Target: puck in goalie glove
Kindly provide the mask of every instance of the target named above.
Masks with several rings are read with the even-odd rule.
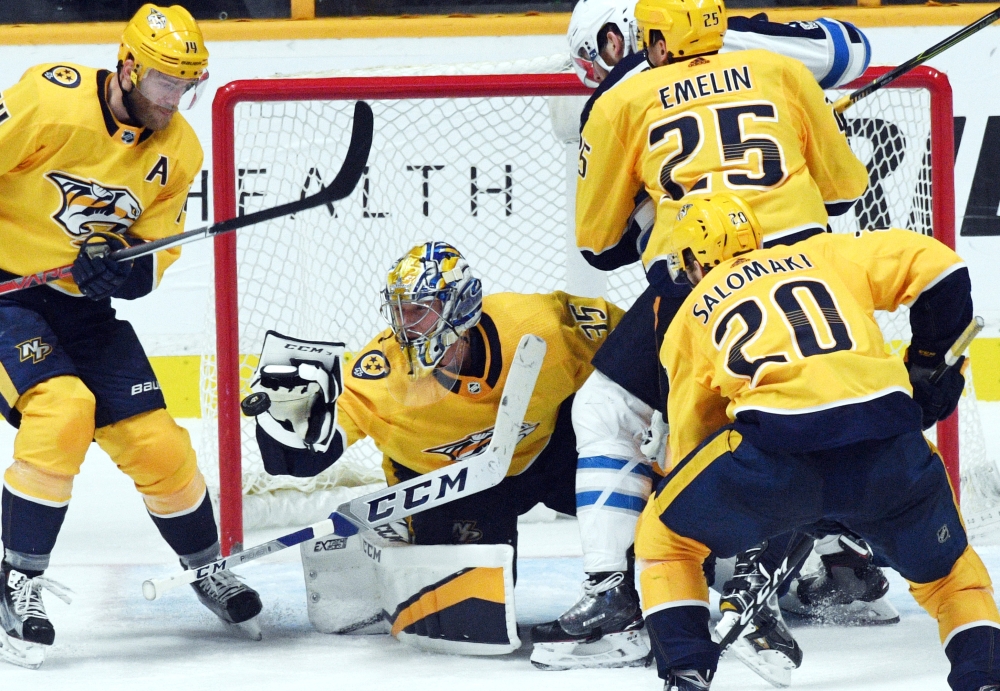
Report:
[[[244,414],[249,417],[255,417],[264,413],[269,409],[271,403],[268,394],[264,392],[253,393],[242,400],[241,405],[241,409]]]

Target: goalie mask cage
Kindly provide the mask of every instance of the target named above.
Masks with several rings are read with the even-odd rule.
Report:
[[[626,308],[645,286],[641,267],[631,265],[606,276],[587,267],[574,248],[572,228],[579,109],[589,92],[572,73],[267,79],[232,82],[218,91],[213,108],[214,219],[218,221],[301,197],[329,182],[342,164],[350,133],[353,102],[363,98],[375,113],[374,141],[365,174],[353,194],[342,201],[215,238],[215,355],[202,358],[202,415],[206,430],[200,463],[210,487],[219,491],[223,553],[242,544],[244,515],[248,525],[308,524],[382,480],[379,455],[368,439],[351,447],[342,459],[318,478],[273,478],[265,474],[256,449],[253,420],[242,417],[239,407],[267,329],[310,340],[341,340],[356,353],[386,326],[379,318],[378,291],[392,262],[413,245],[433,238],[453,243],[464,253],[487,291],[599,293]],[[944,74],[921,66],[846,112],[850,142],[871,173],[869,190],[851,211],[830,223],[838,233],[892,225],[931,234],[954,248],[953,134],[951,88]],[[957,489],[959,446],[957,415],[938,425],[937,439]],[[895,349],[904,348],[910,332],[904,309],[879,318],[887,339]],[[866,83],[889,68],[872,68],[853,87]],[[317,505],[309,502],[314,495],[327,497]],[[347,377],[357,360],[344,363]]]

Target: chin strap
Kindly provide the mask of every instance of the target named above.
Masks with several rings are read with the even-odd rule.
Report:
[[[132,125],[141,125],[141,121],[134,108],[131,91],[126,91],[121,86],[121,64],[116,71],[116,77],[120,89],[122,93],[122,101],[130,120]],[[137,88],[137,86],[133,84],[133,89]]]

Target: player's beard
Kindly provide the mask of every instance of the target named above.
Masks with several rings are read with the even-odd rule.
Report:
[[[153,103],[143,96],[136,86],[129,91],[122,93],[123,103],[130,117],[143,127],[155,131],[163,130],[168,126],[176,110],[164,108]]]

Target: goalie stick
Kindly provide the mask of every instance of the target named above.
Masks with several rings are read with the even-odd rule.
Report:
[[[355,105],[351,138],[346,156],[341,168],[334,180],[315,194],[293,201],[233,218],[211,225],[107,253],[107,245],[100,244],[92,246],[102,256],[106,255],[116,261],[130,260],[194,241],[217,236],[245,227],[341,200],[351,194],[359,182],[367,162],[372,142],[374,121],[371,107],[363,101],[358,101]],[[0,295],[15,292],[56,281],[71,276],[72,264],[36,272],[30,275],[16,277],[0,282]]]
[[[727,612],[717,627],[717,631],[729,622],[733,622],[731,627],[719,643],[721,656],[737,639],[771,596],[777,592],[788,579],[798,563],[805,559],[812,548],[812,538],[807,534],[796,532],[786,549],[785,557],[773,573],[769,574],[767,581],[756,595],[753,604],[741,613]],[[984,320],[977,316],[970,323],[945,354],[945,359],[935,370],[931,377],[932,383],[937,381],[949,367],[953,367],[976,336],[984,327]]]
[[[504,480],[520,435],[521,426],[546,352],[546,341],[528,333],[523,336],[516,349],[502,394],[491,440],[484,453],[419,476],[391,487],[356,498],[339,506],[328,518],[304,528],[206,565],[162,578],[145,580],[142,585],[143,595],[149,600],[155,600],[168,590],[203,579],[214,573],[237,566],[309,540],[329,535],[348,537],[362,530],[370,530],[495,486]]]
[[[891,70],[882,75],[867,85],[840,98],[834,103],[833,108],[837,113],[841,113],[857,102],[894,81],[899,77],[931,59],[1000,19],[1000,7],[988,14]]]

